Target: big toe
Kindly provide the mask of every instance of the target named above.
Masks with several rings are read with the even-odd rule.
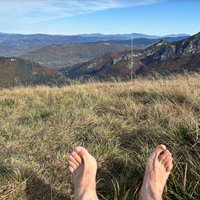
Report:
[[[77,148],[76,146],[75,152],[81,156],[84,160],[90,158],[88,157],[92,157],[91,156],[87,150],[83,147],[78,146]]]
[[[160,154],[161,153],[166,150],[166,146],[162,144],[160,145],[158,145],[154,150],[151,155],[153,158],[158,157]]]

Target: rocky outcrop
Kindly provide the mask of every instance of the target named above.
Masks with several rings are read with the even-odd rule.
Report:
[[[168,43],[166,39],[162,39],[161,41],[160,39],[160,43],[159,41],[155,46],[167,45]]]
[[[169,43],[164,39],[163,39],[158,43],[149,48],[142,53],[140,57],[144,57],[153,56],[154,61],[155,60],[159,60],[158,59],[162,61],[171,56],[173,57],[176,56],[180,56],[184,55],[188,56],[192,54],[194,54],[200,52],[200,34],[198,38],[197,36],[194,40],[193,37],[181,41],[170,43]]]
[[[96,67],[97,63],[93,63],[87,66],[86,65],[86,69],[90,69]]]
[[[119,62],[122,58],[122,57],[117,59],[113,59],[113,65],[114,65]]]

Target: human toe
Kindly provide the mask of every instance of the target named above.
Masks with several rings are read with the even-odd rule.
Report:
[[[68,159],[69,167],[74,169],[73,170],[73,171],[76,170],[77,166],[73,161],[69,160]],[[71,171],[71,170],[70,169],[70,171]]]
[[[70,154],[69,159],[70,161],[74,163],[77,167],[79,166],[79,162],[77,162],[75,158],[71,155]]]
[[[167,172],[170,172],[172,170],[173,166],[172,162],[166,169]]]
[[[160,154],[161,153],[165,151],[166,150],[166,146],[161,144],[162,145],[159,145],[156,147],[151,155],[153,158],[158,157]]]
[[[172,159],[169,155],[165,161],[164,166],[166,169],[172,164]]]
[[[75,152],[79,155],[84,159],[87,159],[90,155],[88,151],[83,147],[79,147],[81,146],[77,147],[76,146]]]
[[[82,160],[79,155],[78,156],[76,152],[72,152],[71,156],[75,159],[74,160],[80,164],[82,163]]]
[[[162,163],[168,155],[168,150],[166,150],[161,154],[159,155],[158,160],[158,161]]]
[[[72,166],[68,165],[70,166],[68,167],[71,173],[74,173],[74,169],[75,170]]]
[[[165,164],[168,160],[172,158],[172,157],[171,153],[167,150],[166,151],[166,155],[164,159],[162,160],[162,164]]]

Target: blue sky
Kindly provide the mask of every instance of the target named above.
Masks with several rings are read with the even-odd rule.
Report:
[[[151,35],[158,35],[163,36],[169,34],[177,34],[184,33],[192,35],[198,33],[200,30],[200,0],[0,0],[0,32],[9,33],[33,34],[38,33],[55,34],[72,35],[89,33],[116,34],[120,34],[141,33]]]

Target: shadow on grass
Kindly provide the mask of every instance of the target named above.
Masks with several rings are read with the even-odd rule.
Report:
[[[47,184],[42,180],[38,178],[34,178],[34,182],[31,179],[30,181],[28,180],[26,184],[26,190],[25,188],[26,194],[26,199],[29,200],[51,200],[51,189],[50,184]],[[52,200],[71,200],[71,198],[66,194],[62,194],[61,191],[53,190],[52,191]],[[38,184],[33,184],[35,183],[33,182],[37,183]]]
[[[34,175],[32,176],[24,178],[27,180],[23,179],[19,180],[19,176],[17,179],[14,172],[11,168],[5,166],[0,163],[0,182],[1,184],[12,181],[14,185],[15,180],[17,184],[15,188],[15,186],[11,184],[10,186],[7,184],[2,185],[2,190],[0,190],[0,200],[2,196],[4,200],[4,196],[9,199],[17,198],[27,200],[71,200],[72,196],[69,194],[63,194],[61,191],[53,189],[51,190],[51,186],[49,183],[45,183],[45,181],[39,178],[32,173],[32,170],[28,172]],[[52,194],[52,199],[51,196],[51,192]]]
[[[142,181],[143,181],[143,176],[144,174],[142,170],[139,170],[139,167],[134,164],[131,160],[127,158],[128,159],[124,158],[127,156],[122,157],[119,155],[110,155],[105,161],[104,166],[101,167],[101,169],[98,169],[97,178],[99,181],[97,185],[97,192],[100,196],[98,197],[104,197],[104,199],[108,199],[109,200],[114,199],[118,200],[122,199],[127,200],[133,200],[138,199]]]

